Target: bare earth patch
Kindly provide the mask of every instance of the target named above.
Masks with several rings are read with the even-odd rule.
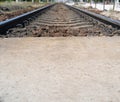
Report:
[[[44,6],[43,4],[31,4],[27,3],[29,4],[25,3],[26,4],[22,3],[19,5],[17,3],[15,4],[16,3],[9,5],[8,4],[4,5],[0,5],[0,22],[14,17],[22,14],[33,10],[38,8]]]
[[[101,13],[99,14],[101,14],[114,19],[119,20],[120,20],[120,12],[116,11],[105,11]]]
[[[109,11],[104,11],[93,8],[90,6],[86,8],[84,7],[80,7],[81,8],[95,13],[103,15],[107,17],[109,17],[116,20],[120,20],[120,12],[118,11],[111,11],[113,10]],[[78,7],[80,6],[76,6]]]
[[[120,44],[120,37],[70,37],[62,38],[64,37],[52,38],[42,37],[40,38],[18,38],[0,39],[0,101],[3,102],[120,102]]]

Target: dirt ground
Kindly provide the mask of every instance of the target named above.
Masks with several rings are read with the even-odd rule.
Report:
[[[98,14],[100,14],[104,16],[106,16],[113,19],[118,20],[120,20],[120,12],[118,11],[111,11],[113,10],[108,11],[104,11],[93,8],[85,8],[88,10],[92,12],[94,12]]]
[[[10,3],[5,4],[7,3],[1,4],[0,5],[0,21],[3,21],[14,17],[22,14],[33,10],[43,6],[46,5],[41,3],[40,5],[40,3],[38,4],[34,3],[36,4],[26,3],[13,3],[15,2],[12,3],[8,4]]]
[[[113,11],[105,11],[100,13],[103,15],[117,20],[120,20],[120,12],[116,11],[115,12]]]
[[[0,102],[120,102],[120,44],[120,37],[69,37],[63,38],[65,37],[52,38],[42,37],[40,38],[10,38],[0,39]]]
[[[95,13],[100,14],[107,17],[117,20],[120,20],[120,11],[114,11],[110,10],[108,11],[104,11],[93,8],[91,6],[87,7],[83,7],[81,5],[80,8],[90,11]],[[78,7],[79,9],[79,6],[75,6]]]

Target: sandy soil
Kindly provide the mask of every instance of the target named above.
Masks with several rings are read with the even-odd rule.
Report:
[[[92,12],[94,12],[98,14],[104,15],[105,16],[116,20],[120,20],[120,11],[104,11],[93,8],[85,8],[88,10]]]
[[[113,11],[111,10],[105,11],[94,8],[92,6],[84,7],[86,6],[82,7],[84,6],[79,6],[77,5],[76,7],[84,9],[95,13],[103,15],[107,17],[109,17],[116,20],[120,20],[120,11]]]
[[[0,102],[120,102],[120,43],[120,37],[80,37],[52,38],[40,38],[18,38],[0,39]]]
[[[117,20],[120,20],[120,12],[114,11],[116,12],[112,11],[105,11],[101,13],[103,15]]]
[[[85,8],[88,10],[92,12],[94,12],[105,16],[116,20],[120,20],[120,11],[103,11],[93,8]]]
[[[10,3],[7,4],[3,3],[5,4],[1,4],[0,7],[0,21],[3,21],[14,17],[20,15],[29,11],[31,11],[40,7],[44,6],[46,4],[38,4],[34,3],[36,4],[26,3],[12,3],[8,4]]]

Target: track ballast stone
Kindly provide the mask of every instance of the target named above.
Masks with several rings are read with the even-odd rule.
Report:
[[[24,28],[22,27],[13,28],[9,30],[5,36],[3,34],[3,37],[30,37],[28,36],[35,37],[54,37],[65,36],[63,37],[70,36],[100,36],[104,35],[102,30],[98,27],[96,27],[92,21],[88,21],[83,18],[80,14],[72,10],[66,6],[61,3],[55,5],[48,10],[47,10],[42,13],[33,21],[28,23]]]

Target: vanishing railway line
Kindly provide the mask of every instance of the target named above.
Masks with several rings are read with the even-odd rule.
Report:
[[[103,16],[86,11],[72,7],[67,5],[61,4],[54,4],[47,6],[24,14],[11,19],[0,23],[0,36],[3,37],[21,37],[28,36],[39,37],[52,36],[50,37],[59,36],[100,36],[104,35],[107,36],[120,35],[120,21],[114,20]]]

